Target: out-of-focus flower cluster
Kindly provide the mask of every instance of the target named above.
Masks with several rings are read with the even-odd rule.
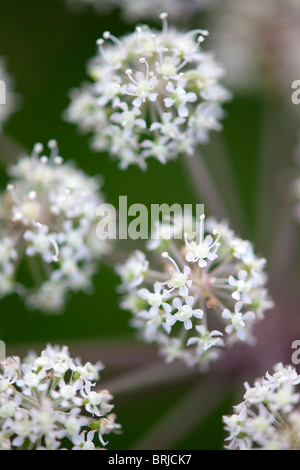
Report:
[[[107,151],[111,156],[120,161],[120,168],[125,169],[131,164],[136,164],[145,169],[147,159],[153,157],[164,163],[183,154],[193,154],[196,146],[207,142],[209,131],[221,129],[220,120],[223,116],[222,103],[230,98],[230,93],[219,83],[224,74],[223,69],[215,60],[212,54],[202,50],[200,45],[208,34],[206,30],[196,30],[184,33],[168,26],[166,14],[160,14],[164,26],[161,31],[154,31],[146,25],[137,27],[135,32],[119,39],[106,31],[98,42],[99,50],[96,56],[88,63],[88,73],[92,81],[71,92],[71,102],[65,114],[67,120],[78,125],[80,130],[93,135],[91,142],[92,148],[97,151]]]
[[[64,308],[68,292],[83,290],[88,292],[92,286],[91,279],[97,269],[99,260],[109,248],[108,243],[96,239],[96,207],[103,202],[101,193],[99,193],[100,181],[86,175],[70,163],[65,163],[58,154],[56,142],[50,141],[51,154],[49,158],[42,154],[43,148],[41,144],[36,144],[31,156],[25,156],[9,169],[10,181],[6,189],[0,196],[0,228],[1,232],[0,249],[0,298],[14,292],[23,296],[30,307],[51,312],[58,312]],[[24,266],[28,268],[32,278],[22,276],[22,270]]]
[[[111,403],[113,396],[106,390],[94,391],[95,381],[99,380],[99,372],[104,368],[100,362],[94,365],[90,363],[82,364],[80,360],[71,358],[67,347],[53,347],[49,345],[39,356],[32,352],[22,361],[17,357],[9,357],[0,363],[0,450],[56,450],[68,448],[75,450],[92,450],[106,446],[106,435],[120,430],[120,425],[115,422],[116,417],[111,411],[113,407]]]
[[[0,89],[1,87],[0,94],[0,133],[2,130],[2,128],[5,123],[14,110],[16,109],[18,101],[17,95],[14,92],[12,86],[13,86],[11,77],[9,75],[6,68],[6,64],[4,58],[0,56]],[[5,103],[1,102],[5,100]]]
[[[300,415],[299,402],[300,394],[297,386],[300,384],[300,377],[297,373],[296,369],[290,365],[285,367],[280,363],[274,367],[274,374],[267,373],[263,378],[256,380],[252,387],[246,382],[245,387],[244,401],[233,408],[235,412],[232,416],[224,416],[225,429],[229,432],[229,436],[226,440],[230,442],[227,448],[237,450],[259,449],[272,450],[300,450]]]
[[[214,5],[217,0],[154,0],[150,2],[146,0],[67,0],[67,4],[74,10],[80,10],[90,6],[103,15],[103,12],[110,11],[115,8],[120,8],[122,15],[126,21],[134,22],[143,19],[149,19],[156,21],[159,14],[163,11],[167,11],[171,19],[179,23],[186,19],[191,19],[192,16]]]
[[[299,76],[299,66],[296,53],[300,39],[299,23],[300,19],[300,3],[296,0],[223,0],[211,13],[209,22],[210,28],[214,33],[211,37],[211,45],[218,58],[223,64],[227,72],[225,81],[227,85],[239,90],[251,89],[259,87],[263,84],[276,87],[286,94],[290,93],[290,85]]]
[[[139,330],[140,334],[145,341],[157,343],[161,352],[168,362],[178,358],[190,365],[207,366],[210,361],[218,358],[222,347],[237,342],[253,342],[252,328],[255,322],[263,318],[266,310],[274,307],[266,288],[265,259],[257,257],[250,242],[241,239],[224,223],[219,223],[212,219],[205,221],[203,214],[198,224],[189,216],[184,219],[176,215],[172,221],[158,222],[147,246],[148,254],[138,251],[134,252],[125,263],[117,267],[117,271],[121,278],[120,292],[126,293],[121,304],[122,308],[129,310],[133,313],[132,325]]]

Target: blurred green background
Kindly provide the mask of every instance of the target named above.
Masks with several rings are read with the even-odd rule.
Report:
[[[138,202],[148,205],[155,203],[202,203],[190,183],[181,161],[173,161],[164,166],[154,160],[149,161],[149,170],[144,174],[136,167],[130,167],[125,173],[119,170],[116,163],[104,155],[99,155],[90,151],[87,136],[78,135],[76,127],[63,121],[62,113],[69,104],[68,91],[86,79],[85,67],[86,61],[96,53],[95,43],[105,30],[111,30],[117,37],[132,30],[134,26],[123,23],[118,12],[102,16],[90,10],[75,15],[66,10],[63,0],[32,0],[26,2],[19,0],[0,0],[0,55],[6,57],[8,70],[15,78],[15,89],[21,96],[20,108],[11,118],[5,128],[5,134],[30,151],[36,141],[45,144],[53,137],[58,141],[60,153],[65,160],[73,160],[90,175],[101,174],[104,179],[103,191],[108,202],[117,205],[119,195],[127,195],[129,204]],[[73,345],[78,344],[100,345],[112,340],[136,341],[134,334],[128,323],[130,315],[118,307],[119,300],[116,290],[118,279],[111,267],[102,264],[94,281],[95,290],[93,295],[76,294],[71,297],[64,314],[53,316],[27,311],[18,297],[14,296],[1,300],[0,338],[6,342],[9,353],[13,354],[17,346],[53,343]],[[203,152],[209,156],[220,143],[226,147],[247,224],[243,227],[237,224],[234,228],[247,238],[255,242],[259,252],[263,252],[268,243],[268,233],[259,234],[256,217],[258,194],[262,187],[259,156],[262,143],[262,129],[266,113],[281,109],[276,96],[270,92],[236,96],[226,107],[227,115],[222,136],[212,134],[212,141]],[[135,441],[164,414],[169,406],[174,405],[184,397],[187,383],[177,383],[172,389],[162,388],[130,394],[119,403],[115,400],[118,419],[123,425],[124,435],[111,438],[110,448],[126,449],[133,446]],[[222,447],[223,432],[220,417],[225,412],[231,412],[232,394],[225,393],[224,398],[199,426],[195,426],[176,447],[184,449],[217,449]],[[292,128],[287,125],[289,146],[285,156],[287,163],[290,159],[289,150],[294,145]],[[274,189],[272,173],[264,183],[266,192]],[[0,181],[2,188],[6,182],[5,166],[1,166]],[[205,15],[199,18],[199,27],[206,28]],[[222,174],[215,173],[216,181],[222,185]]]

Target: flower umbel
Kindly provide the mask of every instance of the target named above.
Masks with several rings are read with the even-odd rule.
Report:
[[[103,200],[100,190],[100,180],[89,177],[70,163],[64,163],[58,152],[56,142],[52,140],[49,144],[51,154],[49,158],[42,155],[43,148],[41,144],[36,144],[30,157],[22,157],[17,164],[9,169],[10,181],[6,190],[0,196],[0,228],[2,236],[0,243],[0,298],[14,291],[23,296],[30,307],[43,310],[57,312],[64,308],[68,292],[83,290],[88,291],[92,285],[91,279],[97,268],[97,262],[109,246],[97,239],[95,234],[96,220],[96,208]],[[18,276],[20,264],[25,262],[28,264],[32,279],[25,285]]]
[[[220,105],[230,97],[229,93],[219,82],[223,75],[223,68],[216,63],[211,53],[205,52],[201,49],[201,45],[208,33],[206,30],[195,30],[184,34],[168,26],[166,14],[160,14],[164,26],[161,31],[153,31],[146,25],[137,27],[135,32],[119,39],[106,31],[98,42],[98,54],[88,63],[88,73],[92,81],[71,92],[71,102],[65,114],[67,120],[78,125],[81,131],[93,133],[91,144],[95,151],[108,151],[110,155],[119,160],[121,169],[125,169],[131,164],[137,164],[142,168],[146,168],[146,159],[153,157],[164,163],[171,159],[177,158],[180,153],[188,151],[192,154],[195,147],[207,141],[210,130],[221,130],[220,120],[224,114]]]
[[[218,223],[212,219],[206,220],[203,214],[194,235],[183,231],[182,222],[175,216],[172,221],[159,223],[156,227],[158,238],[147,243],[148,255],[138,251],[132,255],[126,263],[117,269],[122,279],[121,292],[126,293],[120,306],[131,311],[133,315],[132,325],[138,329],[143,339],[149,342],[156,342],[168,362],[176,358],[184,360],[187,364],[204,366],[219,356],[221,347],[237,342],[253,342],[252,328],[255,322],[263,318],[265,311],[273,306],[266,289],[265,259],[255,256],[251,243],[240,239],[228,227],[225,223]]]
[[[22,361],[17,357],[8,357],[0,365],[0,450],[60,450],[68,446],[72,449],[81,450],[92,450],[106,446],[105,435],[120,430],[120,425],[115,423],[115,415],[111,412],[113,408],[111,401],[113,397],[107,390],[94,391],[95,381],[99,380],[99,372],[104,368],[100,362],[94,365],[87,363],[83,365],[78,359],[71,359],[67,346],[61,347],[48,345],[39,357],[32,352]]]
[[[284,366],[280,363],[275,365],[273,375],[266,373],[265,377],[256,380],[252,387],[246,382],[245,387],[244,401],[233,408],[235,412],[232,416],[224,416],[223,420],[225,424],[225,428],[229,435],[226,441],[229,441],[227,448],[235,450],[260,449],[269,450],[300,450],[300,419],[299,400],[300,396],[299,391],[300,377],[293,366]]]

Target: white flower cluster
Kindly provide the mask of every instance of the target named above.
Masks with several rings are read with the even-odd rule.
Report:
[[[17,105],[17,95],[13,92],[12,85],[12,80],[8,73],[7,73],[5,61],[3,57],[0,57],[0,79],[1,83],[0,85],[1,89],[0,94],[0,133],[4,124],[15,109]],[[1,103],[3,99],[5,99],[5,103]]]
[[[151,259],[151,264],[143,252],[137,251],[122,265],[116,267],[121,279],[120,291],[126,293],[120,307],[131,311],[133,315],[132,325],[139,330],[144,341],[157,343],[167,362],[179,357],[189,365],[205,366],[212,360],[218,358],[222,346],[238,342],[253,342],[252,327],[257,320],[264,318],[264,311],[273,307],[266,288],[265,259],[256,257],[249,241],[240,240],[225,223],[218,223],[211,218],[205,222],[203,214],[198,225],[191,217],[189,222],[175,215],[172,222],[157,222],[156,231],[147,246]],[[186,227],[197,227],[192,237],[191,229],[184,233]]]
[[[168,27],[167,14],[162,14],[163,27],[161,31],[153,31],[146,25],[136,28],[135,32],[119,39],[106,31],[98,42],[99,52],[88,64],[88,73],[92,81],[71,92],[71,102],[65,114],[67,120],[78,125],[82,132],[93,134],[91,145],[95,151],[108,151],[110,155],[120,161],[120,168],[125,169],[131,164],[136,164],[145,169],[147,159],[153,157],[164,163],[183,153],[192,154],[197,145],[207,142],[209,130],[221,130],[220,120],[223,116],[222,103],[230,98],[230,94],[219,82],[224,72],[211,53],[202,51],[201,44],[208,32],[203,30],[196,30],[184,33]]]
[[[68,5],[72,8],[82,8],[90,6],[94,8],[97,12],[101,13],[112,10],[114,8],[120,8],[125,20],[133,22],[147,18],[156,21],[158,16],[161,11],[167,11],[171,19],[181,23],[183,19],[189,19],[194,15],[210,7],[216,3],[216,0],[154,0],[150,2],[146,0],[67,0]]]
[[[48,143],[52,153],[49,158],[42,154],[43,148],[41,144],[36,144],[31,156],[26,156],[8,170],[11,180],[6,189],[0,196],[0,298],[15,291],[25,298],[28,305],[33,308],[51,312],[58,312],[64,308],[68,291],[90,290],[91,278],[97,269],[98,261],[109,248],[108,243],[96,239],[96,207],[103,202],[102,196],[99,192],[100,181],[86,175],[70,163],[65,163],[58,154],[56,142],[52,140]],[[25,262],[29,268],[32,278],[23,280],[19,269]]]
[[[231,441],[227,448],[235,450],[263,449],[264,450],[300,450],[300,411],[299,404],[300,394],[297,386],[300,384],[300,377],[297,373],[296,369],[290,365],[285,367],[280,363],[274,367],[274,375],[268,373],[263,378],[256,380],[253,387],[245,382],[245,388],[244,401],[240,404],[234,407],[235,414],[228,416],[224,416],[225,429],[229,432],[229,436],[226,441]]]
[[[48,345],[39,357],[32,352],[22,361],[17,357],[9,357],[0,363],[0,450],[60,450],[68,446],[75,450],[92,450],[106,446],[105,435],[119,431],[121,426],[115,422],[116,416],[111,412],[113,408],[111,401],[113,397],[107,390],[94,391],[95,381],[99,381],[99,372],[104,368],[100,362],[94,365],[90,363],[82,364],[79,359],[72,359],[66,346],[60,347]]]
[[[298,69],[299,65],[295,52],[300,40],[299,24],[300,18],[300,4],[298,0],[223,0],[222,4],[213,10],[208,23],[215,33],[211,39],[211,46],[214,50],[226,69],[226,84],[231,87],[240,90],[255,88],[265,84],[269,87],[276,85],[285,93],[290,93],[290,85],[299,74]]]

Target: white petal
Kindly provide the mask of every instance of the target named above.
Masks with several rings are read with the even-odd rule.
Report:
[[[178,115],[182,118],[187,117],[189,114],[189,112],[186,106],[184,105],[180,105],[178,108]]]
[[[174,89],[175,91],[173,83],[170,81],[169,81],[166,87],[166,90],[171,93],[174,93]]]
[[[186,330],[187,330],[191,329],[193,325],[192,324],[191,320],[189,319],[188,319],[184,321],[184,326]]]
[[[225,309],[222,314],[222,317],[225,319],[231,319],[232,317],[232,313],[227,309]]]
[[[192,296],[188,296],[185,300],[186,304],[191,307],[193,306],[195,302],[195,298]]]
[[[143,289],[138,290],[138,295],[143,299],[147,300],[148,297],[150,293],[148,289],[143,288]]]
[[[197,309],[193,311],[193,316],[195,316],[197,318],[202,319],[203,317],[203,311],[201,309]]]
[[[243,270],[240,270],[238,274],[238,279],[241,280],[245,281],[248,275],[247,271]]]
[[[168,108],[172,107],[175,102],[174,99],[173,99],[169,97],[167,98],[165,98],[164,101],[166,107]]]
[[[206,267],[207,266],[207,262],[203,259],[200,259],[198,265],[199,263],[199,267]]]
[[[173,302],[173,306],[178,310],[182,307],[182,303],[180,299],[178,297],[174,299]]]
[[[232,293],[232,297],[236,300],[239,301],[240,299],[240,292],[238,291],[236,291]]]

